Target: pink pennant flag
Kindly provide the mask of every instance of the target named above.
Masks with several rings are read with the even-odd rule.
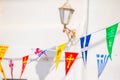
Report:
[[[42,53],[44,51],[39,48],[36,48],[35,52],[34,53],[38,56],[40,56]],[[45,52],[44,55],[46,56]]]
[[[11,77],[13,80],[13,70],[14,64],[12,60],[13,59],[10,59],[9,64],[9,65],[11,72]]]

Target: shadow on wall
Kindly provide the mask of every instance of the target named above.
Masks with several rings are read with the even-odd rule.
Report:
[[[39,80],[45,80],[46,77],[49,73],[50,68],[52,67],[54,63],[53,58],[54,60],[55,54],[55,49],[53,49],[54,51],[47,51],[47,57],[44,56],[42,57],[41,58],[37,64],[36,67],[36,73],[38,74],[39,78]],[[93,48],[98,45],[104,42],[105,42],[105,38],[103,39],[102,39],[96,43],[90,46],[89,49]],[[117,35],[120,34],[120,29],[117,33]]]
[[[51,62],[44,61],[42,62],[38,62],[36,66],[36,73],[38,74],[39,78],[39,80],[44,80],[46,76],[47,76],[52,65]]]
[[[36,72],[39,78],[39,80],[45,80],[46,77],[49,73],[49,71],[52,66],[54,62],[53,60],[55,55],[55,50],[54,52],[52,51],[47,51],[47,56],[42,55],[44,56],[42,57],[41,58],[36,65]]]

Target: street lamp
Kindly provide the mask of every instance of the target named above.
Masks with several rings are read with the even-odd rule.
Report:
[[[68,28],[67,27],[67,26],[69,23],[73,13],[74,13],[74,9],[70,6],[69,1],[67,0],[66,3],[65,2],[63,6],[59,8],[60,15],[61,23],[64,25],[63,32],[66,32],[67,36],[68,36],[69,40],[74,39],[75,39],[75,33],[76,35],[75,31]]]

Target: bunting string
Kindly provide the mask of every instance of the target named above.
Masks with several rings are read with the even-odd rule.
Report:
[[[84,36],[89,35],[87,34],[91,34],[91,35],[104,30],[109,27],[104,27],[106,28],[103,28],[94,32],[86,34],[86,35],[82,35],[81,37]],[[22,60],[22,57],[18,58],[12,58],[13,59],[11,60],[17,61],[15,60],[19,61],[17,60]],[[79,39],[77,39],[75,43],[70,45],[70,46],[75,45],[79,42]],[[3,60],[10,60],[11,58],[5,57],[4,56]],[[116,34],[116,35],[120,33],[120,30],[118,30]],[[27,54],[30,56],[34,55],[36,54]],[[33,58],[29,58],[29,60],[33,60]],[[51,49],[49,48],[47,49],[45,50],[47,50]],[[118,24],[120,23],[119,21]],[[81,58],[80,56],[79,58]],[[68,42],[69,42],[69,41],[68,40]],[[55,47],[55,46],[54,45],[54,47]],[[80,37],[79,37],[79,38],[80,38]]]
[[[105,30],[106,30],[106,39],[108,51],[108,57],[107,55],[99,54],[96,55],[97,59],[98,69],[98,76],[99,78],[102,73],[105,67],[109,57],[112,61],[112,48],[114,43],[114,39],[116,35],[116,33],[120,33],[120,29],[118,32],[117,29],[120,22],[119,22],[115,24],[106,28],[103,28],[94,32],[90,34],[86,34],[81,36],[77,41],[77,38],[74,42],[74,40],[69,40],[68,42],[55,47],[53,50],[56,52],[55,56],[55,61],[54,59],[54,57],[50,57],[46,55],[47,51],[51,51],[49,50],[53,48],[54,47],[43,50],[39,49],[41,48],[36,48],[35,51],[32,52],[35,54],[30,54],[25,56],[21,58],[8,58],[4,57],[5,54],[8,48],[8,46],[0,45],[0,70],[5,80],[6,80],[6,76],[4,72],[1,64],[2,60],[9,60],[10,62],[9,61],[9,66],[11,70],[11,77],[13,80],[13,69],[14,63],[12,61],[18,60],[22,60],[22,68],[20,76],[20,80],[22,77],[22,75],[24,72],[26,65],[34,61],[36,61],[41,58],[42,55],[47,56],[41,59],[43,60],[50,61],[54,61],[56,62],[56,68],[57,70],[60,61],[64,61],[65,63],[65,68],[66,72],[65,74],[67,75],[72,65],[76,59],[83,59],[83,62],[86,66],[87,62],[87,58],[89,46],[89,44],[91,37],[92,34]],[[82,50],[81,55],[82,56],[78,56],[79,53],[73,52],[67,52],[68,48],[69,48],[70,50],[71,46],[76,45],[80,40],[81,52]],[[63,52],[64,51],[65,51],[65,55],[66,56],[62,57],[61,56]],[[33,55],[36,55],[36,57],[32,58],[28,58]]]
[[[105,27],[105,28],[100,29],[91,33],[90,33],[80,36],[74,43],[72,42],[73,43],[69,46],[72,46],[78,44],[79,40],[80,37],[90,35],[88,34],[92,34],[91,35],[96,33],[99,32],[100,32],[106,29],[106,28],[110,28],[109,27]],[[120,30],[118,30],[117,34],[120,33]],[[120,22],[116,22],[119,24]],[[68,43],[70,42],[69,40]]]

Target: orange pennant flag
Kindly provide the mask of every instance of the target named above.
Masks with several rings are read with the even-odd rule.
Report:
[[[21,73],[20,78],[21,79],[23,73],[27,63],[29,56],[27,55],[28,56],[24,56],[22,59],[22,69]]]
[[[0,70],[4,78],[4,80],[6,80],[6,76],[2,67],[2,65],[0,61]]]
[[[66,71],[65,69],[66,73],[66,76],[71,67],[74,62],[75,61],[78,54],[79,53],[71,52],[65,52],[65,67]]]
[[[0,62],[2,62],[2,58],[3,59],[6,52],[8,48],[8,46],[2,45],[0,45]]]
[[[59,63],[62,53],[62,52],[64,49],[66,45],[66,43],[64,43],[62,44],[57,47],[55,60],[56,62],[56,70],[58,67]]]

